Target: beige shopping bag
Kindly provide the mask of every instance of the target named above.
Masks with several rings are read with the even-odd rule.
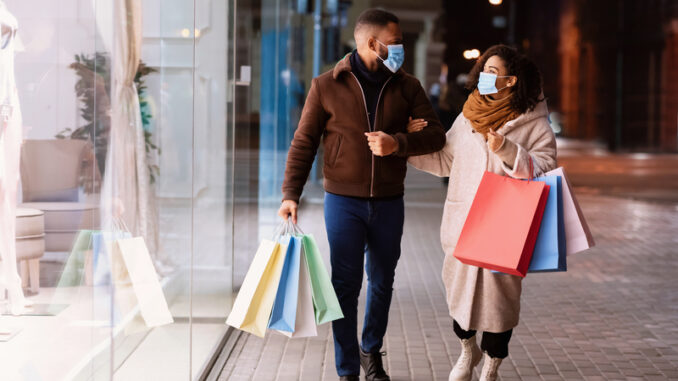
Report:
[[[564,172],[563,168],[561,167],[546,173],[547,176],[553,175],[561,177],[563,185],[562,189],[563,207],[563,214],[566,242],[566,251],[567,255],[573,254],[593,247],[595,244],[593,237],[572,189],[571,185]]]
[[[260,337],[264,337],[275,299],[287,247],[270,240],[263,240],[258,249],[242,284],[226,323],[232,326]]]
[[[146,327],[151,328],[173,323],[173,318],[170,312],[161,286],[146,245],[142,237],[124,238],[115,240],[112,245],[112,267],[111,272],[115,289],[115,298],[124,316],[138,307]]]

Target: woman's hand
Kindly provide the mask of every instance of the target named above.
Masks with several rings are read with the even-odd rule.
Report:
[[[505,137],[492,130],[491,129],[488,133],[487,138],[487,142],[489,149],[493,152],[495,152],[500,149],[504,142]]]
[[[410,133],[417,132],[423,130],[428,124],[428,122],[424,119],[414,119],[413,121],[412,117],[409,117],[409,121],[407,127],[407,132]]]

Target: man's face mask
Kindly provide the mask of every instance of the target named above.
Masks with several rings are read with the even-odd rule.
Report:
[[[380,40],[375,40],[380,44],[388,49],[388,55],[386,59],[381,58],[377,52],[374,52],[377,56],[390,71],[394,73],[398,71],[402,65],[405,59],[404,54],[404,48],[402,44],[392,45],[385,45]]]

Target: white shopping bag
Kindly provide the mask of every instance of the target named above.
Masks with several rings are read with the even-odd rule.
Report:
[[[571,187],[569,180],[566,176],[562,167],[560,167],[545,174],[548,176],[552,175],[561,177],[563,185],[562,189],[563,207],[563,214],[566,242],[566,251],[567,255],[573,254],[593,247],[595,244],[593,237]]]
[[[297,308],[294,332],[277,331],[288,337],[293,338],[312,337],[317,336],[317,330],[314,311],[310,278],[308,272],[308,268],[302,246],[302,251],[300,264],[299,283],[297,303]]]
[[[115,240],[112,245],[111,272],[115,289],[115,298],[124,316],[138,306],[145,325],[149,328],[173,323],[173,318],[170,312],[161,286],[146,245],[142,237],[124,238]],[[131,329],[127,329],[128,334]]]

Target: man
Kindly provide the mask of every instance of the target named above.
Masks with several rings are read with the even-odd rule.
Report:
[[[283,201],[279,211],[281,217],[297,220],[297,205],[322,137],[324,144],[324,159],[325,217],[330,249],[332,281],[345,318],[333,322],[336,368],[341,380],[359,380],[361,365],[369,381],[390,380],[383,367],[381,349],[386,330],[396,265],[399,258],[404,216],[403,192],[408,156],[425,154],[441,150],[445,143],[445,134],[425,93],[417,79],[400,69],[404,58],[399,20],[394,14],[371,8],[359,16],[354,32],[357,50],[343,58],[333,69],[313,79],[288,156],[283,187]],[[368,277],[367,303],[361,345],[357,341],[357,309],[363,274],[363,263]],[[426,119],[428,127],[418,132],[406,134],[409,117]]]

